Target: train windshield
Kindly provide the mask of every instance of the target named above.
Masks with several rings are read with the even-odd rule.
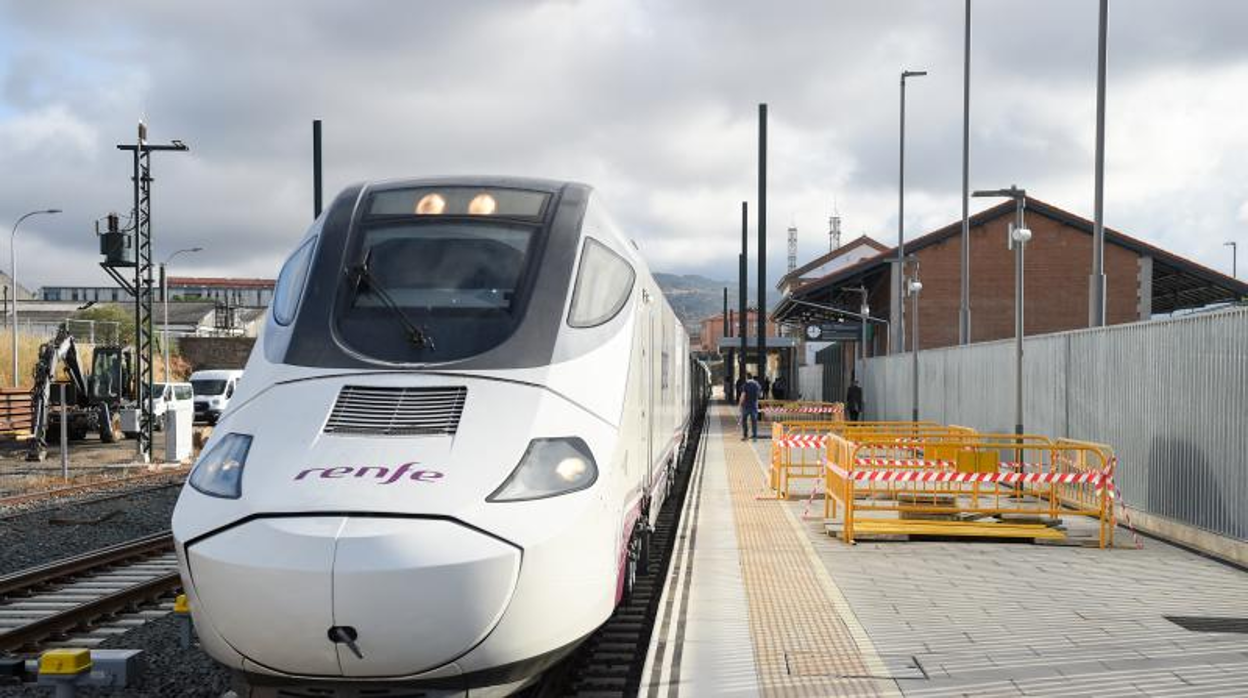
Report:
[[[373,358],[404,363],[442,362],[479,354],[503,342],[514,331],[525,299],[531,261],[541,228],[537,220],[525,221],[523,216],[453,215],[458,197],[473,201],[467,194],[439,193],[438,208],[428,209],[431,194],[408,190],[401,193],[401,205],[395,205],[392,191],[389,198],[375,197],[370,212],[351,234],[336,312],[336,325],[341,338],[355,351]],[[535,215],[546,202],[538,200]]]

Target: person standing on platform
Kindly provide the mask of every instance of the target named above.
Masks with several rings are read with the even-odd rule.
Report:
[[[863,391],[857,380],[853,379],[847,391],[845,406],[849,421],[859,422],[864,410]]]
[[[771,392],[773,399],[781,401],[785,399],[787,390],[787,385],[783,375],[779,375],[772,385],[772,389]]]
[[[762,391],[761,385],[755,380],[754,376],[750,376],[743,384],[739,392],[738,403],[741,411],[742,437],[743,442],[749,438],[757,439],[759,408],[759,401]]]

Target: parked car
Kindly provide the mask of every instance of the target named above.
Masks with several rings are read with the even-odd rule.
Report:
[[[164,416],[171,405],[191,405],[194,397],[192,384],[184,382],[177,383],[153,383],[153,411],[154,425],[157,430],[163,429]]]
[[[206,370],[193,372],[190,380],[194,393],[194,405],[195,421],[215,424],[228,405],[243,374],[243,370]]]

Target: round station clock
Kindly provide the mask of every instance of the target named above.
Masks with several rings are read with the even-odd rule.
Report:
[[[821,326],[812,324],[807,326],[805,330],[805,333],[808,339],[812,340],[816,340],[822,337],[823,332]]]

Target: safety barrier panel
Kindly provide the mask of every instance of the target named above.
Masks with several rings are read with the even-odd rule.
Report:
[[[825,519],[840,518],[842,539],[851,544],[857,533],[959,535],[1040,538],[1065,538],[1063,532],[1051,526],[1064,515],[1093,517],[1099,521],[1098,542],[1102,548],[1113,544],[1114,512],[1112,501],[1114,457],[1109,446],[1090,442],[1050,439],[1038,435],[980,434],[956,426],[944,433],[915,426],[910,437],[858,440],[863,434],[884,432],[832,433],[825,440]],[[997,522],[983,521],[992,516]]]
[[[761,418],[774,422],[779,421],[844,421],[844,404],[837,402],[785,401],[769,400],[761,400],[760,405],[760,412]]]
[[[770,487],[780,499],[788,498],[791,481],[805,479],[819,481],[824,480],[824,461],[823,450],[830,436],[852,434],[856,440],[865,435],[874,442],[895,444],[893,448],[879,448],[871,450],[870,457],[900,459],[913,457],[915,439],[923,438],[932,441],[948,438],[960,438],[975,432],[963,427],[948,427],[929,422],[855,422],[833,421],[786,421],[772,423]]]

